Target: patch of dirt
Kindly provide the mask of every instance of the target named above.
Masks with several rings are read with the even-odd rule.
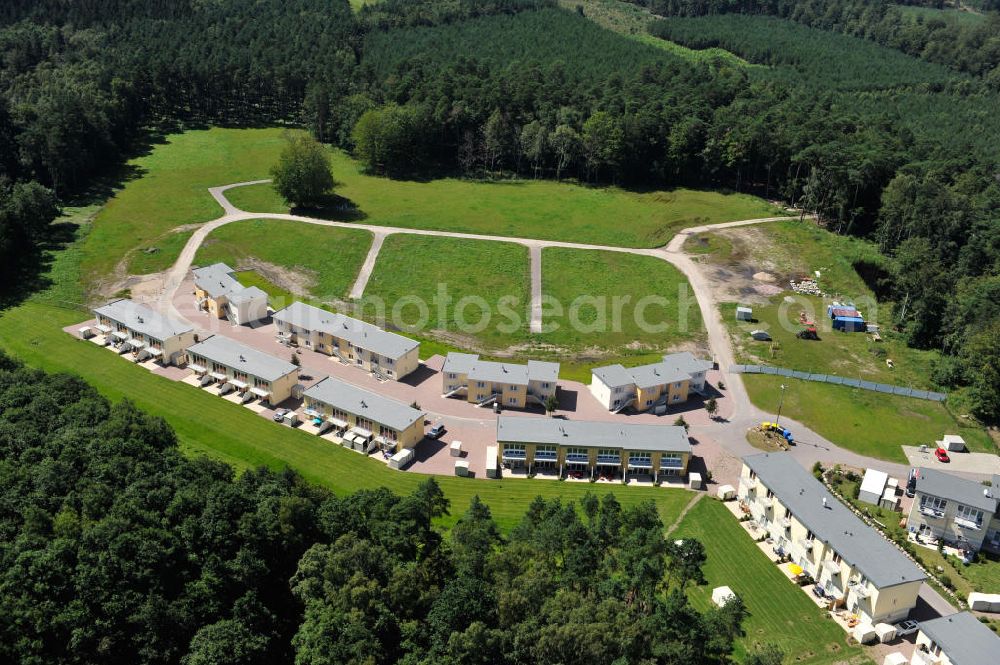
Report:
[[[235,270],[242,271],[253,270],[273,284],[297,296],[307,296],[317,281],[315,275],[312,271],[301,270],[294,270],[290,268],[266,262],[253,257],[245,257],[238,262]]]
[[[764,227],[747,226],[720,230],[715,232],[725,237],[732,247],[731,253],[723,257],[704,255],[697,258],[711,268],[705,272],[717,302],[730,302],[737,301],[748,304],[766,304],[771,296],[782,293],[791,278],[797,277],[804,268],[794,264],[794,260],[786,256],[787,261],[777,261],[773,238]]]

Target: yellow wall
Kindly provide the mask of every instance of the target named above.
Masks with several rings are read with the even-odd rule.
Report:
[[[226,303],[225,299],[218,301],[215,299],[208,296],[207,292],[196,287],[195,292],[196,300],[206,299],[204,306],[210,314],[218,318],[225,318],[225,313]]]

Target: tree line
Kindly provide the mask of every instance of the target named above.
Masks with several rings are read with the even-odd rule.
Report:
[[[0,659],[25,665],[99,662],[201,665],[348,664],[655,663],[689,665],[728,663],[746,611],[738,600],[721,609],[698,611],[688,602],[685,587],[703,582],[704,549],[698,541],[668,542],[653,502],[624,509],[612,496],[586,495],[579,505],[537,498],[510,535],[501,534],[486,505],[475,497],[447,532],[434,525],[452,509],[432,477],[404,497],[382,487],[339,497],[306,482],[291,470],[254,469],[238,475],[224,463],[181,455],[171,427],[126,402],[111,404],[78,378],[32,370],[0,354],[0,584]],[[778,664],[782,654],[767,649],[759,662]]]
[[[981,76],[994,90],[1000,90],[1000,49],[997,45],[997,36],[1000,31],[1000,4],[994,1],[984,3],[983,9],[987,11],[982,21],[948,20],[945,16],[933,17],[906,14],[898,5],[905,4],[943,8],[943,3],[895,3],[881,0],[626,0],[646,7],[657,16],[701,16],[734,13],[776,16],[808,26],[863,38],[921,59],[951,67],[959,71]]]

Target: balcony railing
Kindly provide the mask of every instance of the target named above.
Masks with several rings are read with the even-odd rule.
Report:
[[[862,599],[868,598],[870,595],[866,586],[856,582],[853,583],[849,584],[849,589],[854,593],[857,598]]]
[[[521,460],[526,459],[526,451],[522,450],[511,450],[505,449],[502,454],[504,459]]]
[[[621,463],[621,459],[619,455],[602,455],[598,454],[597,457],[597,464],[613,465],[617,465]]]
[[[589,464],[589,455],[585,454],[577,453],[567,453],[566,458],[566,462],[572,464]]]
[[[964,528],[976,530],[981,530],[981,524],[969,519],[961,517],[956,517],[954,520],[957,525]]]
[[[660,464],[660,468],[681,468],[683,465],[683,461],[678,458],[672,458],[662,457]]]
[[[536,450],[534,457],[536,460],[543,461],[553,461],[557,459],[557,455],[556,451]]]
[[[925,505],[920,507],[920,512],[925,515],[936,518],[943,518],[945,514],[944,510]]]

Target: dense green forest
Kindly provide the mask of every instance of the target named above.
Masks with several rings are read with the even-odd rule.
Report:
[[[995,90],[1000,90],[1000,21],[1000,3],[990,0],[983,3],[982,9],[988,12],[981,21],[966,22],[905,12],[899,5],[908,4],[939,7],[944,3],[892,3],[885,0],[709,0],[627,0],[648,8],[657,16],[702,16],[734,13],[775,16],[820,29],[864,38],[922,59],[980,76]]]
[[[41,374],[0,355],[0,661],[25,665],[73,663],[182,663],[186,665],[360,664],[649,663],[688,665],[727,663],[745,613],[738,600],[722,610],[697,611],[687,602],[684,587],[700,581],[705,552],[697,540],[668,544],[653,504],[623,509],[610,494],[602,500],[589,493],[579,506],[537,499],[508,537],[501,536],[487,506],[475,499],[447,535],[434,528],[434,519],[450,509],[432,478],[407,497],[382,488],[339,497],[302,481],[294,472],[250,471],[238,476],[224,463],[182,456],[170,427],[126,402],[112,405],[74,376]]]
[[[0,6],[0,262],[8,276],[32,263],[33,248],[48,242],[55,204],[91,187],[97,175],[111,173],[160,129],[202,123],[307,125],[323,140],[352,150],[375,171],[394,176],[461,174],[474,178],[551,177],[638,187],[692,186],[735,189],[786,200],[816,212],[831,230],[876,238],[888,258],[885,267],[864,272],[880,296],[896,305],[892,318],[915,347],[941,349],[947,354],[934,376],[942,387],[970,386],[975,414],[990,422],[1000,421],[1000,377],[995,340],[1000,337],[1000,313],[993,294],[1000,279],[1000,187],[995,176],[1000,145],[996,67],[996,18],[961,23],[907,16],[880,1],[834,0],[751,2],[644,0],[654,13],[681,17],[652,22],[651,33],[697,47],[718,44],[761,66],[746,67],[733,60],[685,59],[673,52],[603,30],[580,11],[559,10],[553,0],[386,0],[352,12],[347,0],[263,0],[66,2],[62,0],[13,0]]]

